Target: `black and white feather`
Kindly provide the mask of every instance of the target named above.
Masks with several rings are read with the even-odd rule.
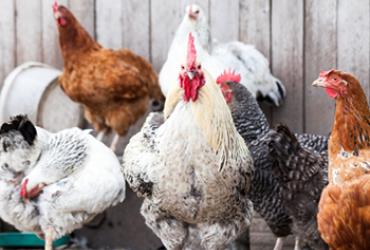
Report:
[[[319,233],[316,219],[318,211],[318,205],[323,188],[328,184],[328,172],[327,174],[328,159],[323,157],[318,154],[307,149],[302,146],[292,132],[286,126],[280,125],[274,130],[272,130],[262,138],[269,144],[270,151],[269,158],[274,164],[273,170],[275,175],[280,177],[283,195],[283,202],[294,222],[294,232],[312,249],[328,249],[328,247],[321,238]]]
[[[317,181],[318,183],[308,184],[311,180],[306,183],[308,186],[313,184],[310,191],[316,190],[315,196],[325,182],[327,163],[327,137],[313,134],[303,134],[297,135],[300,140],[295,139],[293,143],[292,135],[283,133],[282,140],[274,144],[277,150],[285,151],[285,153],[277,153],[271,149],[271,142],[276,134],[281,135],[270,127],[267,120],[256,101],[245,87],[237,83],[228,82],[228,86],[232,89],[233,97],[232,101],[229,105],[237,129],[246,142],[253,156],[255,169],[250,192],[250,198],[253,202],[255,211],[259,213],[265,220],[274,234],[278,237],[283,237],[292,233],[302,236],[301,231],[294,231],[297,220],[295,217],[297,210],[302,213],[308,211],[301,206],[294,206],[301,200],[295,200],[290,203],[286,201],[286,197],[291,197],[296,190],[286,189],[284,175],[275,173],[277,168],[288,169],[295,167],[310,172],[310,170],[322,173],[323,182]],[[300,228],[312,229],[316,229],[312,235],[303,235],[305,241],[309,241],[317,236],[317,227],[310,222],[314,221],[313,213],[310,213],[311,217],[309,222],[298,219],[300,222]],[[311,206],[316,203],[312,202]]]
[[[125,176],[130,186],[139,195],[145,197],[141,210],[147,224],[162,241],[167,249],[223,249],[249,227],[253,211],[248,195],[253,167],[252,159],[247,147],[235,128],[230,112],[216,83],[210,83],[208,78],[204,87],[200,90],[199,99],[196,103],[183,101],[181,96],[170,116],[166,120],[161,113],[150,113],[141,131],[132,137],[124,152],[123,159],[123,165]],[[212,92],[206,95],[203,91],[205,88]]]
[[[8,173],[0,176],[0,217],[22,231],[32,231],[42,235],[48,234],[51,238],[55,239],[83,226],[87,222],[109,207],[123,201],[125,197],[125,183],[119,162],[112,151],[85,131],[76,128],[64,130],[58,133],[51,133],[41,128],[35,126],[24,116],[17,116],[8,124],[4,124],[0,132],[0,171]],[[45,186],[42,191],[36,198],[26,201],[20,197],[20,187],[27,179],[27,189],[30,190],[40,184]],[[22,126],[27,126],[27,130],[22,129]]]

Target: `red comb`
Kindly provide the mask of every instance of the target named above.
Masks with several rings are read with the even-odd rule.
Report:
[[[332,73],[335,69],[331,69],[327,71],[321,71],[319,76],[321,77],[325,77]]]
[[[20,195],[22,198],[27,198],[27,189],[28,179],[25,179],[21,186]]]
[[[240,83],[241,77],[239,73],[238,75],[235,71],[228,69],[230,70],[226,70],[217,78],[216,82],[219,84],[221,84],[225,82],[231,82]]]
[[[194,38],[192,34],[193,33],[189,33],[188,45],[187,56],[187,63],[189,70],[192,66],[195,67],[196,55],[196,51],[194,42]]]
[[[59,7],[57,0],[55,0],[52,7],[54,12],[57,12]]]

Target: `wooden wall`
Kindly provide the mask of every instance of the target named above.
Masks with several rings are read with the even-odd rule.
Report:
[[[322,70],[335,67],[353,72],[360,78],[369,95],[370,25],[370,2],[366,0],[351,1],[347,0],[301,0],[281,0],[277,1],[267,0],[201,0],[195,1],[183,0],[58,0],[71,8],[87,29],[105,46],[113,48],[128,47],[150,60],[158,71],[166,58],[168,48],[187,4],[198,1],[208,15],[213,37],[224,42],[238,39],[247,43],[252,43],[269,58],[274,74],[282,80],[287,88],[288,96],[283,106],[279,108],[265,108],[267,114],[274,123],[280,122],[285,123],[297,131],[328,133],[332,122],[333,102],[324,95],[323,91],[309,86]],[[16,65],[29,60],[41,61],[58,67],[62,66],[55,25],[51,11],[52,0],[0,0],[0,81]]]
[[[287,99],[280,108],[264,107],[265,112],[273,123],[282,122],[299,132],[305,131],[327,134],[330,130],[333,117],[334,103],[319,89],[311,87],[311,83],[318,75],[320,71],[336,67],[343,70],[354,72],[360,79],[369,96],[370,87],[369,83],[370,43],[370,1],[365,0],[220,0],[59,0],[59,3],[67,5],[92,35],[105,46],[112,48],[128,47],[151,61],[154,65],[156,70],[160,69],[167,56],[167,52],[175,31],[182,18],[186,4],[195,2],[201,5],[208,15],[213,37],[222,42],[237,40],[253,44],[270,60],[273,73],[282,80],[287,89]],[[0,0],[0,82],[17,65],[29,60],[40,61],[61,68],[62,64],[55,24],[51,8],[53,0]],[[132,231],[133,218],[141,218],[138,214],[139,201],[129,192],[127,201],[121,206],[108,213],[108,221],[104,227],[108,234],[98,234],[93,230],[87,233],[98,242],[109,241],[110,245],[119,245],[122,241],[130,239],[137,245],[143,245],[137,249],[156,249],[159,243],[150,233],[141,220],[139,225]],[[135,210],[135,215],[127,215],[122,221],[116,216],[126,209]],[[121,227],[118,238],[113,235]],[[149,238],[142,238],[143,230]]]

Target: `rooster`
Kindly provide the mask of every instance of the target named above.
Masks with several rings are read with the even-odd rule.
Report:
[[[264,219],[276,237],[278,237],[274,250],[282,249],[283,243],[283,237],[293,233],[297,236],[301,236],[303,241],[308,242],[315,241],[315,234],[309,235],[304,235],[293,228],[298,220],[294,219],[295,211],[291,210],[289,202],[284,201],[288,193],[292,193],[292,190],[284,190],[285,184],[282,176],[275,174],[278,167],[285,168],[289,168],[293,167],[306,169],[310,169],[312,162],[303,160],[306,154],[310,155],[314,158],[318,157],[322,157],[324,162],[327,162],[327,138],[323,136],[311,134],[297,134],[299,146],[287,143],[291,141],[289,135],[282,134],[285,143],[276,142],[277,147],[283,151],[286,150],[291,154],[283,153],[273,155],[269,142],[273,139],[272,135],[278,134],[275,130],[271,129],[266,118],[252,94],[245,87],[239,83],[241,79],[240,75],[230,71],[225,71],[217,80],[225,99],[228,104],[231,111],[235,126],[245,141],[253,157],[255,169],[251,181],[251,187],[249,196],[253,203],[255,211],[259,213]],[[315,221],[314,214],[310,217],[311,221]],[[325,163],[320,163],[322,168],[326,167]],[[298,250],[299,242],[297,239],[296,244]],[[316,242],[320,245],[320,238]],[[302,154],[303,150],[307,153]],[[311,224],[310,222],[304,226]],[[300,159],[303,159],[301,164]]]
[[[0,130],[1,158],[1,172],[5,173],[0,178],[1,193],[0,208],[0,215],[2,219],[11,224],[21,231],[32,231],[45,238],[45,249],[52,249],[52,241],[79,228],[109,207],[123,201],[125,197],[125,182],[119,161],[111,150],[86,132],[76,128],[68,129],[54,134],[35,126],[24,116],[17,116],[8,123],[3,124]]]
[[[115,150],[119,137],[126,134],[130,126],[136,122],[147,110],[149,99],[154,97],[153,108],[157,109],[161,109],[161,104],[164,100],[158,82],[157,76],[152,67],[146,60],[127,49],[116,50],[106,49],[96,42],[80,24],[71,12],[65,6],[59,6],[55,0],[53,9],[58,28],[60,45],[64,61],[64,70],[59,80],[61,86],[64,91],[72,100],[83,104],[85,117],[99,133],[98,138],[101,139],[105,132],[111,129],[116,132],[111,148]]]
[[[321,196],[319,207],[318,222],[321,235],[331,248],[337,250],[352,249],[361,250],[370,249],[370,129],[370,112],[366,96],[358,80],[352,75],[348,73],[333,69],[329,71],[325,71],[321,73],[319,78],[313,82],[313,86],[323,87],[330,98],[335,99],[336,105],[335,117],[329,144],[329,184],[324,190]]]
[[[216,79],[225,69],[232,68],[241,74],[241,84],[245,86],[252,94],[255,98],[270,100],[274,105],[279,106],[284,98],[286,93],[284,85],[276,78],[270,72],[268,61],[262,54],[251,45],[247,45],[240,42],[231,42],[214,46],[211,42],[211,38],[209,30],[208,23],[205,13],[197,4],[187,6],[185,15],[176,33],[169,50],[167,60],[163,66],[159,75],[161,87],[166,96],[176,78],[175,69],[178,65],[178,61],[176,61],[178,56],[186,45],[186,37],[189,32],[195,33],[199,39],[201,49],[205,51],[206,55],[203,64],[204,68],[208,70],[212,77]]]
[[[182,249],[190,246],[194,241],[191,236],[196,234],[203,249],[223,249],[249,226],[252,215],[252,204],[249,200],[247,195],[250,185],[250,177],[253,171],[253,163],[248,149],[243,140],[236,130],[229,110],[216,83],[203,68],[197,54],[196,41],[190,32],[188,43],[187,56],[183,56],[185,62],[182,66],[178,80],[179,84],[171,90],[167,97],[163,115],[158,113],[150,113],[141,131],[131,139],[123,155],[123,161],[124,173],[131,188],[139,195],[145,197],[141,210],[147,224],[162,241],[167,249]]]

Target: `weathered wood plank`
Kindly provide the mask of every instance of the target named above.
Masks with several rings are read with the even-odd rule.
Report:
[[[338,0],[338,39],[337,37],[338,44],[338,68],[353,73],[360,81],[365,90],[368,97],[369,95],[369,85],[370,41],[370,22],[369,18],[370,8],[370,1],[354,1]]]
[[[305,124],[307,132],[313,132],[327,135],[331,130],[334,108],[334,101],[328,98],[323,90],[312,87],[311,84],[319,75],[322,70],[327,70],[336,66],[336,46],[337,42],[336,29],[336,0],[331,0],[323,1],[317,0],[307,1],[306,7],[305,26],[305,99]]]
[[[60,50],[57,26],[53,13],[52,6],[54,0],[43,0],[42,3],[42,61],[47,64],[51,65],[58,68],[62,68],[63,62]],[[68,0],[60,0],[57,2],[61,5],[68,6]]]
[[[174,37],[174,35],[184,15],[185,8],[187,4],[191,3],[191,0],[171,1],[167,1],[164,9],[163,5],[164,1],[158,0],[151,0],[151,60],[154,65],[155,69],[159,71],[166,59],[167,58],[168,50]],[[200,2],[200,5],[207,14],[208,12],[208,0]]]
[[[41,0],[36,0],[32,1],[26,0],[16,0],[16,4],[17,18],[16,22],[17,56],[17,63],[18,65],[26,61],[32,60],[37,61],[42,61],[42,27],[41,4]]]
[[[238,39],[239,35],[239,0],[220,1],[218,0],[210,0],[210,7],[209,12],[212,38],[217,40],[219,42],[226,42]]]
[[[271,32],[270,17],[271,12],[270,5],[270,0],[261,0],[257,1],[253,0],[240,0],[239,19],[239,40],[248,44],[252,44],[267,57],[268,60],[270,60],[270,43],[271,45],[270,36]],[[269,121],[271,121],[272,117],[273,109],[270,104],[263,103],[259,103],[262,109]]]
[[[271,29],[270,24],[270,0],[261,0],[257,1],[253,0],[240,0],[239,21],[239,37],[240,41],[250,44],[252,44],[268,58],[270,58],[270,33]]]
[[[159,0],[152,0],[151,3],[151,59],[155,69],[159,71],[166,59],[168,51],[177,28],[180,23],[182,16],[181,9],[181,5],[180,1],[170,1],[166,2],[166,8],[163,8],[163,1]]]
[[[287,89],[287,97],[281,107],[275,110],[273,117],[273,122],[276,123],[278,122],[286,124],[292,129],[297,132],[303,131],[304,114],[303,103],[303,39],[303,1],[284,0],[272,1],[272,65],[273,73],[284,82]]]
[[[123,7],[123,2],[114,0],[96,0],[96,32],[97,40],[105,47],[116,49],[121,48],[123,43],[122,31],[123,29],[123,15],[122,11]]]
[[[121,33],[123,40],[123,46],[132,50],[136,53],[148,59],[150,58],[150,0],[143,0],[139,1],[133,0],[123,0],[123,27],[121,27]]]
[[[14,32],[15,28],[15,5],[13,0],[2,0],[0,3],[0,37],[1,35],[0,44],[0,88],[2,87],[3,81],[8,73],[12,70],[15,65],[16,37]]]
[[[69,6],[71,10],[76,17],[84,28],[88,31],[91,36],[95,37],[95,0],[77,0],[79,1],[74,0],[70,0],[69,2]]]

